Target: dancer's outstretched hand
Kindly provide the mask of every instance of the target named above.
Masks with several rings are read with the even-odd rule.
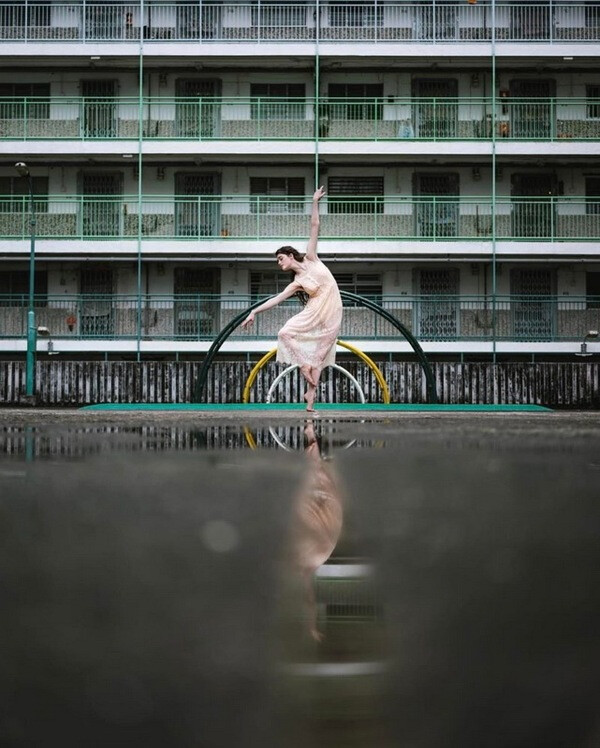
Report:
[[[255,312],[251,311],[247,318],[243,321],[241,327],[245,328],[249,326],[254,322],[255,316]]]
[[[325,190],[323,186],[321,186],[315,192],[313,196],[313,201],[318,201],[326,194]]]

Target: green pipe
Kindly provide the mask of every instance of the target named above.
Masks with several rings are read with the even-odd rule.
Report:
[[[36,221],[33,191],[33,183],[31,174],[27,172],[29,191],[30,221],[30,250],[29,273],[29,305],[27,321],[26,373],[26,396],[33,399],[35,384],[35,359],[37,340],[37,332],[35,318],[35,255]]]
[[[316,0],[315,15],[315,63],[314,86],[314,99],[315,103],[314,112],[314,146],[315,150],[314,161],[315,185],[315,191],[319,188],[320,173],[319,172],[319,153],[320,121],[321,104],[320,99],[320,63],[319,48],[320,26],[320,11],[319,0]]]
[[[496,363],[497,331],[497,305],[496,301],[497,289],[496,226],[496,115],[497,105],[496,82],[496,5],[495,0],[492,0],[492,71],[492,152],[491,175],[492,219],[491,224],[492,236],[492,351],[493,363]]]
[[[142,157],[143,135],[143,54],[144,0],[141,0],[140,5],[139,55],[138,82],[138,198],[137,243],[137,299],[136,322],[136,358],[139,363],[141,359],[142,310],[141,294],[142,282]]]

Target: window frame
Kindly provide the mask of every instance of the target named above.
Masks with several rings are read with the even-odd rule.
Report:
[[[586,84],[586,118],[589,120],[595,120],[600,119],[600,84]]]
[[[600,271],[586,271],[586,309],[600,309]],[[590,276],[595,276],[594,283],[590,283]],[[597,286],[591,290],[590,286]],[[592,291],[597,291],[597,293],[593,293]]]
[[[302,83],[255,82],[250,84],[250,96],[251,100],[250,111],[250,120],[257,120],[261,119],[275,121],[280,120],[304,121],[306,117],[306,85]],[[288,102],[285,112],[287,116],[281,117],[281,105],[275,100],[280,99],[302,99],[302,101]],[[261,87],[266,88],[265,93],[257,93],[256,90]],[[290,89],[295,87],[299,90],[297,94],[290,93]],[[267,99],[259,105],[255,99]],[[286,91],[278,92],[279,87],[284,88]]]
[[[305,177],[286,177],[272,175],[274,176],[260,176],[250,177],[250,213],[255,214],[288,215],[297,215],[305,213]],[[257,183],[261,179],[267,183],[264,189],[257,188]],[[284,183],[283,192],[281,187],[277,188],[273,183],[279,180]],[[301,199],[296,202],[288,198],[297,197]],[[297,186],[290,185],[293,179],[297,181]],[[283,194],[273,194],[278,188]],[[262,197],[261,201],[251,199],[254,197]]]
[[[25,119],[26,113],[28,119],[50,119],[50,95],[51,87],[50,83],[36,82],[31,83],[3,82],[0,86],[0,104],[11,103],[11,108],[15,115],[11,119]],[[26,98],[28,100],[26,109],[25,102]]]
[[[251,297],[252,303],[266,296],[269,297],[279,294],[291,281],[291,274],[276,270],[268,271],[259,270],[255,271],[251,270],[249,274],[249,292]]]
[[[375,83],[345,83],[331,82],[328,87],[328,116],[331,121],[383,121],[383,84]],[[374,103],[360,100],[362,99],[376,99]],[[369,88],[377,88],[377,92],[369,93]],[[350,92],[352,88],[357,89],[355,93]],[[332,101],[332,99],[340,99],[340,101]],[[335,93],[337,88],[340,93]],[[344,99],[350,100],[345,103]]]
[[[367,202],[360,202],[354,199],[352,203],[337,202],[328,200],[327,209],[328,214],[354,214],[365,215],[384,214],[384,192],[385,186],[383,174],[382,176],[334,176],[328,178],[327,193],[329,198],[338,198],[342,199],[346,196],[355,198],[362,195],[371,199]],[[335,180],[345,180],[349,184],[354,183],[351,189],[339,191],[336,187]],[[363,192],[364,187],[370,185],[368,180],[373,180],[372,185],[377,181],[380,186],[380,191]]]
[[[29,270],[0,270],[0,306],[12,306],[11,301],[3,297],[7,296],[27,298],[29,293]],[[48,300],[48,270],[35,270],[34,275],[34,290],[35,306],[47,306]]]
[[[334,272],[333,274],[340,291],[347,291],[357,295],[366,297],[381,306],[383,299],[383,273],[341,272]],[[354,301],[343,298],[342,301],[344,307],[352,307],[356,305]]]
[[[24,177],[8,175],[2,175],[0,178],[0,213],[25,213],[29,212],[29,185],[28,180]],[[37,213],[48,213],[49,183],[49,178],[44,176],[32,176],[34,204],[34,211]],[[7,180],[9,189],[6,192],[2,185],[2,180]],[[15,190],[16,185],[20,186],[23,185],[23,190]],[[7,200],[2,200],[3,196]],[[38,186],[36,189],[36,182]]]
[[[600,215],[600,175],[594,176],[585,176],[585,215]],[[596,183],[596,187],[592,188],[592,183]]]

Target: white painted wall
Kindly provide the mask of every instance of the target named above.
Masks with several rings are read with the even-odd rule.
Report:
[[[48,265],[48,293],[55,296],[62,295],[67,296],[77,294],[79,290],[79,271],[77,267],[71,264],[67,267],[62,267],[59,265]]]

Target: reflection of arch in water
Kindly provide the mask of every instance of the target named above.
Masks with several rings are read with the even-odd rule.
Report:
[[[273,426],[269,426],[268,429],[271,437],[277,446],[285,451],[292,452],[299,451],[285,443],[284,438],[281,437]],[[246,442],[250,448],[254,450],[258,448],[258,442],[249,426],[245,424],[243,431]],[[355,438],[349,440],[337,448],[344,450],[348,449],[357,443],[357,439]]]
[[[380,386],[384,403],[390,403],[389,389],[381,372],[373,360],[362,351],[354,346],[344,341],[338,340],[336,344],[356,354],[360,359],[364,361],[373,372]],[[243,393],[242,402],[249,403],[251,388],[259,372],[268,362],[272,358],[276,355],[277,348],[274,348],[262,357],[253,368],[246,381]],[[362,403],[365,402],[364,394],[357,380],[344,368],[334,364],[332,368],[334,368],[340,371],[351,380],[357,389]],[[267,397],[267,402],[270,402],[270,398],[276,386],[282,378],[298,366],[291,366],[284,370],[274,381],[269,390]]]
[[[289,452],[294,450],[286,445],[276,432],[274,426],[269,426],[269,432],[271,436],[277,445],[284,450]],[[356,439],[352,439],[342,446],[341,449],[345,450],[351,447],[356,443]]]
[[[398,330],[412,348],[418,358],[426,378],[427,386],[427,401],[433,403],[438,403],[434,376],[428,361],[418,341],[406,327],[386,309],[369,299],[347,291],[340,291],[342,298],[347,299],[376,313]],[[205,387],[209,369],[220,348],[233,332],[243,321],[252,310],[264,303],[264,299],[260,299],[235,317],[222,329],[211,346],[204,360],[193,391],[193,402],[201,402],[203,391]]]

